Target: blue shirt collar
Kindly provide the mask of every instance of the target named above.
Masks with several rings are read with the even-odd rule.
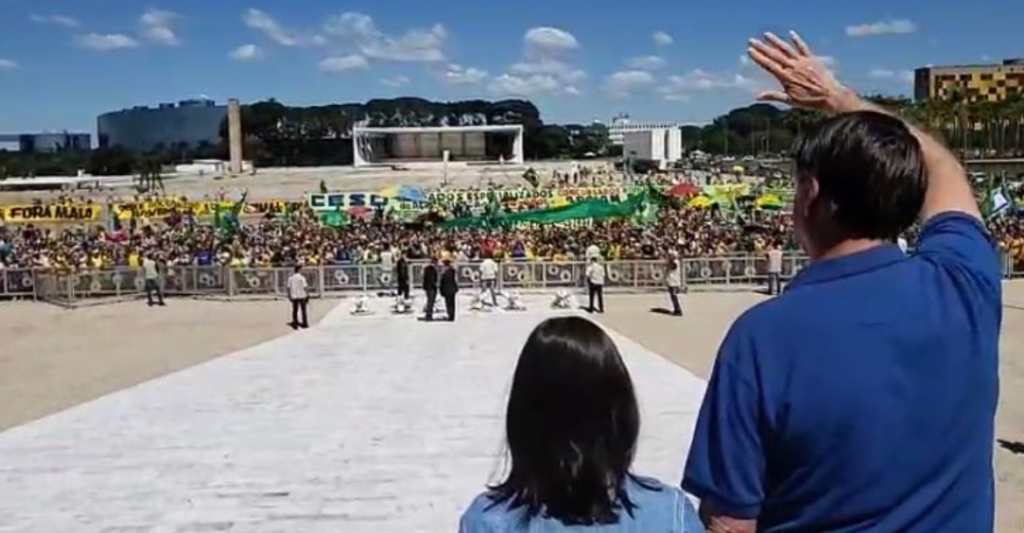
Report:
[[[860,252],[812,263],[802,269],[787,287],[788,290],[807,285],[828,282],[872,271],[906,259],[907,257],[896,244],[884,244]]]

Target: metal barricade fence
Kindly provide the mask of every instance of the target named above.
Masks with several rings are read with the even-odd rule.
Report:
[[[0,296],[7,299],[14,298],[34,298],[36,293],[35,286],[36,279],[35,272],[31,269],[15,269],[5,268],[0,271]]]
[[[123,267],[114,269],[68,273],[47,270],[11,269],[0,270],[0,297],[7,299],[20,297],[33,298],[69,306],[83,300],[136,298],[145,294],[145,282],[140,269]],[[287,279],[294,273],[292,268],[268,267],[236,268],[217,266],[172,266],[163,271],[160,282],[166,294],[177,296],[210,297],[260,296],[287,297]],[[681,262],[683,288],[694,289],[728,286],[739,287],[765,285],[768,277],[768,261],[765,255],[730,255],[717,257],[683,258]],[[356,292],[380,292],[398,288],[394,273],[378,264],[338,264],[303,268],[302,273],[307,278],[309,295],[315,297]],[[497,283],[500,290],[558,289],[584,287],[587,263],[580,261],[563,262],[525,260],[499,262]],[[603,262],[606,268],[606,289],[635,290],[655,289],[665,286],[668,262],[663,260],[623,260]],[[457,280],[465,290],[480,285],[480,262],[455,264]],[[1024,277],[1024,259],[1005,253],[1001,258],[1003,276],[1007,279]],[[792,279],[809,261],[805,256],[786,255],[783,259],[782,280]],[[410,267],[410,288],[421,287],[426,262],[411,262]]]
[[[1015,279],[1024,278],[1024,255],[1016,255],[1009,251],[1003,251],[1001,259],[1002,274],[1005,279]]]

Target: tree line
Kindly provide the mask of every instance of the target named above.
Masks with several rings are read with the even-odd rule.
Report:
[[[352,163],[351,132],[356,125],[385,127],[418,126],[517,125],[524,126],[524,155],[529,159],[574,159],[621,156],[621,147],[611,146],[605,124],[545,124],[536,105],[526,100],[435,102],[419,98],[374,99],[364,103],[301,107],[286,105],[272,99],[242,107],[245,155],[259,167],[348,165]],[[1018,94],[1002,102],[976,102],[957,94],[945,101],[914,102],[902,97],[873,96],[869,98],[942,135],[950,146],[969,157],[1024,157],[1024,99]],[[141,154],[118,146],[87,151],[65,149],[52,153],[0,152],[0,178],[15,176],[76,175],[80,170],[92,175],[126,175],[152,172],[152,168],[200,159],[227,159],[227,123],[221,126],[221,142],[196,146],[160,146]],[[818,113],[780,108],[765,103],[731,110],[704,126],[681,126],[684,150],[700,150],[713,154],[736,155],[778,154],[785,151],[798,135],[822,117]]]

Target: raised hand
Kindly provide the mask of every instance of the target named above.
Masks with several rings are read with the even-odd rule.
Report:
[[[790,44],[771,33],[765,33],[764,40],[754,39],[749,40],[748,54],[756,64],[776,78],[782,87],[782,91],[767,91],[760,94],[757,100],[782,103],[796,107],[821,110],[829,112],[838,112],[850,110],[855,104],[856,98],[853,93],[840,84],[820,59],[812,53],[810,49],[797,33],[790,32]]]

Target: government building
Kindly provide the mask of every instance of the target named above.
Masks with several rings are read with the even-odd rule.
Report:
[[[934,99],[947,100],[959,93],[969,102],[978,102],[982,101],[999,102],[1014,94],[1024,95],[1024,58],[1006,59],[1002,63],[989,64],[927,67],[916,69],[914,78],[915,100],[922,101]]]
[[[227,116],[227,106],[217,104],[210,100],[201,99],[197,100],[186,100],[176,103],[166,103],[153,107],[140,106],[100,115],[97,120],[98,143],[100,147],[109,147],[118,146],[137,151],[148,151],[160,146],[169,147],[180,145],[195,147],[204,142],[214,145],[220,142],[220,126]]]

